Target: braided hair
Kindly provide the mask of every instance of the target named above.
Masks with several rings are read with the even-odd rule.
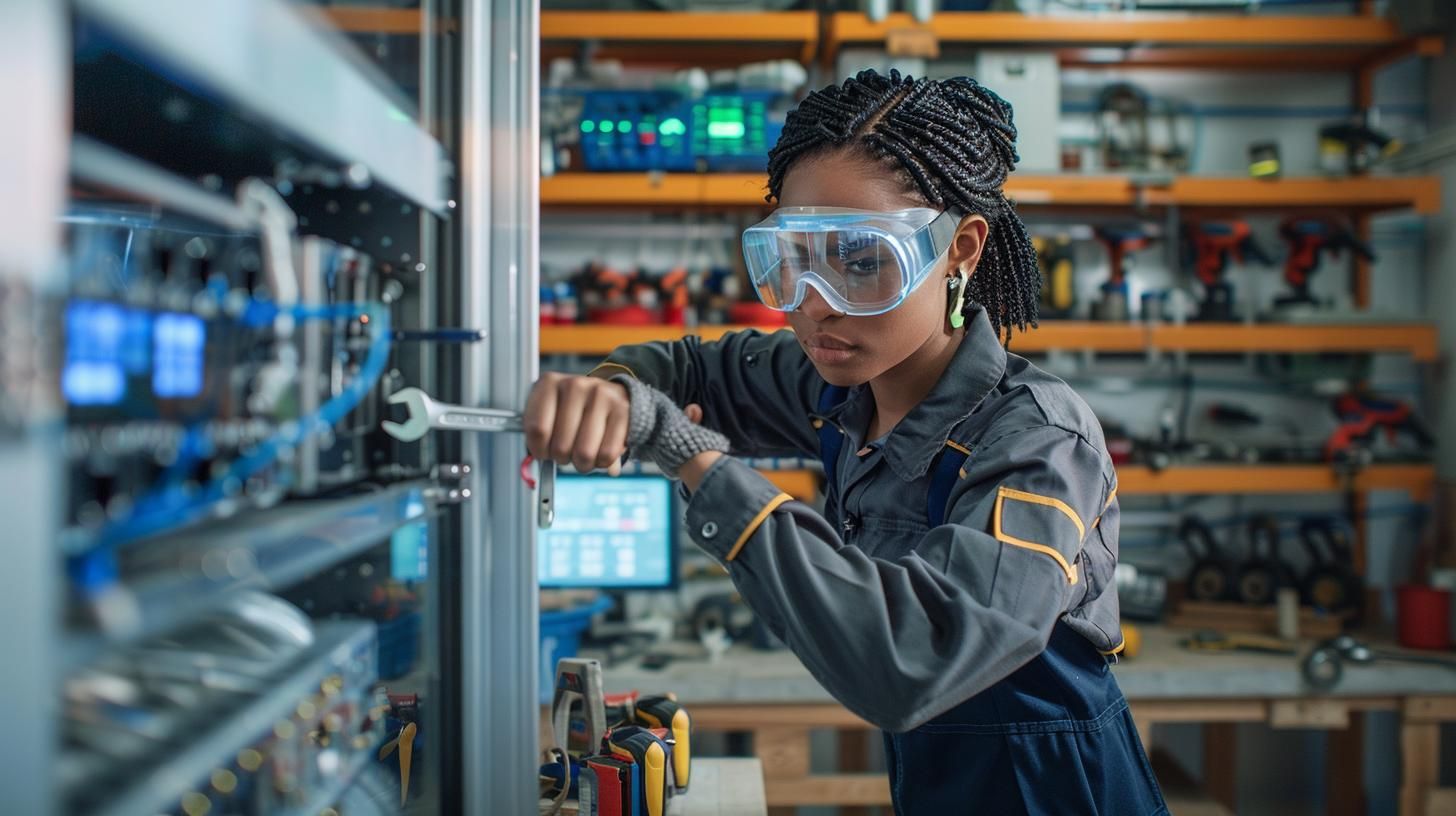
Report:
[[[892,69],[886,77],[872,70],[810,94],[788,116],[781,136],[769,155],[769,204],[778,200],[787,170],[800,159],[849,149],[889,168],[908,192],[916,193],[934,208],[984,215],[990,228],[976,274],[970,278],[966,299],[984,307],[995,331],[1009,343],[1012,326],[1024,332],[1028,325],[1036,327],[1042,277],[1029,235],[1001,187],[1019,159],[1014,145],[1016,134],[1011,105],[972,79],[918,80]]]

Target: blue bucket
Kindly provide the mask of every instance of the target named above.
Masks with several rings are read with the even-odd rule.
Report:
[[[612,609],[613,603],[609,597],[603,596],[594,602],[586,605],[559,611],[541,612],[539,620],[540,637],[539,649],[538,691],[542,705],[551,703],[557,661],[562,658],[575,656],[579,652],[581,635],[589,628],[592,617]]]

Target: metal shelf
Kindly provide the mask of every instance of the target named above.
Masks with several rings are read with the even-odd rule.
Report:
[[[136,624],[121,633],[84,632],[70,636],[64,650],[64,668],[75,669],[116,641],[130,641],[171,629],[236,592],[247,589],[280,590],[369,549],[407,523],[425,518],[430,512],[422,481],[394,485],[369,494],[333,499],[293,501],[268,510],[245,514],[207,528],[140,543],[119,554],[121,580],[135,602]]]
[[[1340,474],[1328,464],[1282,465],[1210,465],[1172,467],[1156,472],[1142,466],[1118,467],[1118,495],[1213,494],[1277,494],[1334,492],[1347,489]],[[1355,475],[1354,486],[1356,490],[1402,490],[1420,499],[1428,496],[1434,485],[1436,475],[1434,464],[1377,464],[1362,469]]]
[[[248,118],[312,146],[343,166],[360,167],[372,178],[421,206],[443,214],[446,210],[444,150],[406,111],[408,104],[391,96],[340,34],[328,31],[283,0],[216,0],[202,4],[185,0],[75,0],[77,15],[98,25],[140,52],[173,80],[201,90]]]
[[[1021,207],[1106,208],[1177,206],[1226,210],[1339,209],[1372,211],[1409,209],[1424,215],[1440,213],[1440,179],[1430,176],[1367,176],[1341,179],[1291,178],[1272,180],[1232,177],[1172,176],[1150,177],[1098,174],[1013,174],[1005,184],[1006,194]],[[573,172],[541,179],[541,205],[563,207],[639,206],[684,207],[772,207],[765,200],[767,177],[757,174],[711,173],[603,173]]]
[[[299,702],[318,692],[320,681],[373,637],[373,623],[325,621],[317,624],[315,645],[308,651],[294,672],[274,685],[267,695],[256,699],[192,741],[170,761],[138,777],[128,791],[123,792],[102,812],[102,816],[147,816],[172,811],[179,796],[216,768],[231,766],[238,751],[253,744],[269,732],[277,721],[290,718]],[[285,812],[286,816],[314,814],[337,799],[364,766],[357,758],[308,805]],[[368,751],[358,754],[368,760]]]
[[[1123,322],[1047,321],[1038,328],[1013,337],[1011,349],[1019,353],[1036,353],[1054,349],[1089,350],[1107,353],[1140,353],[1148,350],[1177,351],[1205,354],[1260,353],[1403,353],[1420,362],[1434,362],[1438,356],[1438,329],[1433,323],[1375,324],[1360,323],[1319,325],[1218,323],[1170,324]],[[605,355],[622,345],[679,339],[691,333],[711,341],[729,332],[755,327],[768,333],[785,327],[701,326],[693,330],[671,325],[633,326],[582,325],[542,326],[539,346],[542,354]]]
[[[920,32],[941,43],[1073,49],[1061,54],[1063,65],[1128,66],[1234,69],[1341,70],[1382,63],[1409,54],[1440,55],[1445,44],[1440,36],[1408,37],[1388,18],[1370,15],[1343,16],[1123,14],[1026,15],[1018,13],[938,13],[926,24],[917,23],[906,13],[895,13],[876,23],[860,12],[836,12],[829,17],[824,47],[830,58],[846,45],[883,43],[895,33]],[[1081,54],[1076,48],[1120,49],[1118,53]]]

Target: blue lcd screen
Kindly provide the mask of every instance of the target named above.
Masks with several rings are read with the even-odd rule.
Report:
[[[202,391],[206,332],[204,320],[196,316],[174,313],[162,313],[155,318],[154,339],[153,391],[157,397],[165,399],[189,398],[197,396]]]
[[[195,315],[169,312],[155,313],[110,302],[77,300],[67,306],[65,317],[65,359],[61,380],[64,399],[72,406],[115,406],[128,399],[128,386],[137,388],[132,397],[142,397],[149,376],[154,397],[165,399],[187,399],[196,397],[203,391],[207,324]]]
[[[126,375],[124,364],[127,352],[124,343],[134,311],[112,303],[89,301],[75,301],[67,307],[65,318],[66,345],[64,366],[61,381],[63,394],[68,403],[79,406],[112,405],[121,401],[126,391]]]
[[[671,482],[662,477],[640,476],[621,477],[560,475],[555,484],[555,517],[552,527],[538,532],[538,577],[540,586],[554,588],[664,589],[676,586],[675,553],[677,519],[673,507]]]

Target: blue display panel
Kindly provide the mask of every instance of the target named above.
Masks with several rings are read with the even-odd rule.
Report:
[[[675,551],[677,519],[672,500],[671,482],[660,477],[561,476],[556,481],[556,516],[552,527],[538,532],[538,578],[541,586],[554,588],[665,589],[676,585]]]

